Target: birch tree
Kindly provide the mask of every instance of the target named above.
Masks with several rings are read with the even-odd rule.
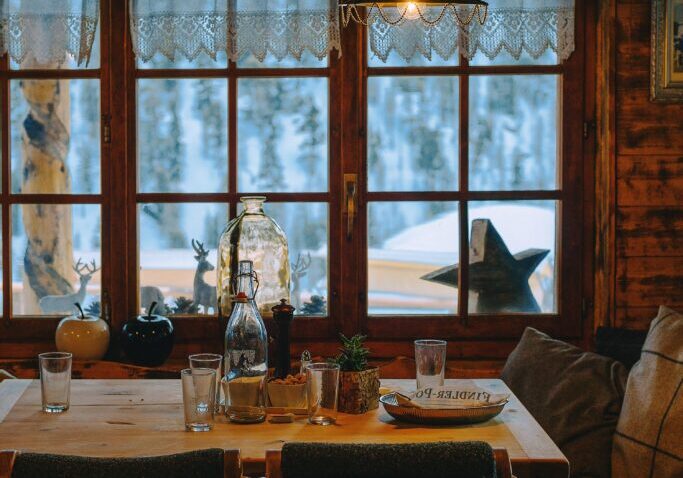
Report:
[[[19,85],[28,105],[28,111],[21,125],[22,144],[21,191],[26,194],[51,193],[68,195],[71,191],[71,183],[67,160],[70,138],[70,113],[69,80],[22,80]],[[39,314],[38,300],[47,295],[62,295],[72,293],[73,288],[69,280],[72,273],[73,256],[71,208],[67,205],[42,204],[24,204],[21,208],[27,243],[24,259],[24,273],[23,314]]]

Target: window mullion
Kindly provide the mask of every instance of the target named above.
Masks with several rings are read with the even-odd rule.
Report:
[[[347,238],[347,215],[341,213],[329,217],[335,221],[331,224],[330,237],[340,246],[340,258],[338,262],[341,272],[338,276],[339,283],[331,286],[340,290],[337,310],[334,310],[336,330],[348,334],[354,334],[366,327],[365,323],[368,286],[367,274],[366,193],[365,166],[366,147],[365,120],[367,104],[366,99],[365,53],[364,45],[365,29],[356,24],[350,24],[342,30],[342,49],[344,53],[339,60],[337,71],[338,98],[339,112],[337,116],[341,132],[338,147],[342,168],[336,168],[337,176],[331,175],[331,181],[337,183],[331,188],[341,209],[344,194],[342,183],[344,174],[357,174],[356,197],[356,208],[357,212],[352,236]]]
[[[8,199],[11,191],[10,172],[10,130],[9,126],[10,118],[10,107],[9,80],[7,76],[9,65],[8,55],[4,55],[0,60],[0,69],[3,75],[0,81],[0,99],[1,107],[0,111],[1,137],[2,146],[1,153],[1,177],[2,190],[1,194],[2,200],[1,228],[2,232],[2,275],[3,285],[2,289],[3,297],[2,316],[5,323],[9,324],[11,313],[11,253],[10,249],[11,239],[11,230],[10,225],[11,213]]]
[[[469,279],[469,256],[468,207],[467,194],[469,190],[469,74],[460,75],[459,127],[459,191],[465,196],[459,203],[459,249],[458,305],[458,314],[463,322],[467,324]],[[463,56],[462,61],[467,69],[468,61]]]

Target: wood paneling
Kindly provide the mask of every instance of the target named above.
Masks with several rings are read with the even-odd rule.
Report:
[[[615,111],[616,133],[616,244],[616,313],[613,322],[618,326],[646,331],[660,304],[683,308],[683,135],[683,104],[656,104],[649,101],[650,37],[650,16],[651,2],[646,0],[617,0],[615,42],[617,52],[616,65],[616,107]]]
[[[624,257],[619,259],[617,267],[617,306],[628,306],[645,307],[660,304],[667,304],[672,306],[683,305],[683,296],[681,292],[681,284],[683,284],[683,257]]]
[[[652,257],[683,256],[683,210],[679,207],[621,207],[617,212],[617,254],[621,257]]]

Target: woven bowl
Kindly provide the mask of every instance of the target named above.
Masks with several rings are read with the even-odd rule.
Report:
[[[476,407],[444,409],[433,409],[399,406],[395,394],[391,393],[380,397],[380,401],[389,415],[400,421],[422,424],[445,425],[453,425],[479,423],[487,421],[501,413],[508,400],[495,405]]]

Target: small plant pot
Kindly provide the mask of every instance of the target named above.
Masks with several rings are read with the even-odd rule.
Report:
[[[380,384],[379,375],[379,368],[373,367],[360,372],[340,372],[340,376],[338,406],[340,412],[352,414],[362,414],[379,407],[379,388]]]

